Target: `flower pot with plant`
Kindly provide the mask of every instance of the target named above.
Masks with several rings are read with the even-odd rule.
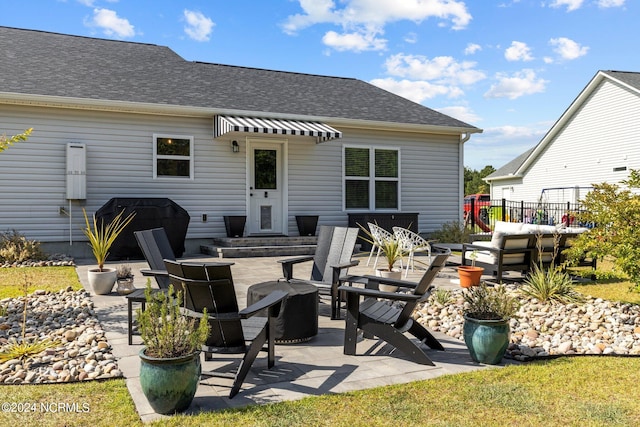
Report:
[[[85,210],[83,209],[85,224],[83,232],[88,239],[90,247],[98,265],[96,269],[90,269],[88,273],[88,279],[92,289],[95,294],[102,295],[110,293],[116,281],[116,269],[112,268],[105,268],[104,265],[109,255],[109,251],[113,243],[126,226],[134,219],[135,212],[130,213],[127,217],[123,217],[124,210],[117,215],[112,221],[107,224],[98,220],[94,214],[92,223],[91,224]]]
[[[141,360],[140,379],[141,388],[155,412],[162,414],[168,414],[182,411],[189,407],[195,394],[201,373],[200,351],[208,336],[210,328],[205,310],[199,321],[181,314],[182,295],[180,291],[176,293],[171,284],[167,292],[153,292],[148,278],[145,293],[145,310],[137,309],[137,316],[140,334],[144,343],[144,348],[138,353]]]
[[[400,241],[392,234],[383,238],[377,239],[369,230],[358,224],[367,237],[359,237],[363,240],[379,248],[387,262],[387,267],[377,268],[376,273],[378,276],[397,280],[401,279],[401,269],[396,268],[396,263],[400,261],[401,262],[406,253],[404,247]],[[380,290],[390,292],[395,292],[398,287],[386,285],[380,285]]]
[[[480,363],[491,364],[497,364],[501,361],[508,346],[510,337],[510,319],[514,316],[520,307],[520,303],[517,297],[508,293],[505,286],[500,285],[492,287],[487,286],[486,282],[465,291],[464,298],[465,303],[463,333],[465,343],[473,360]]]
[[[125,295],[129,294],[135,290],[133,283],[134,279],[131,268],[128,264],[120,264],[116,269],[117,287],[116,289],[119,295]]]
[[[472,286],[478,286],[480,283],[481,277],[484,271],[484,267],[477,267],[475,264],[478,255],[478,251],[474,250],[469,256],[471,260],[471,266],[464,265],[458,267],[458,270],[460,282],[460,286],[464,288],[468,288]]]

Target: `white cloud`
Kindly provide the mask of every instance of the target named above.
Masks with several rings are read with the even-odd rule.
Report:
[[[599,7],[604,8],[615,7],[619,7],[624,6],[625,0],[599,0],[596,2]]]
[[[485,72],[475,69],[476,62],[468,61],[457,62],[454,58],[447,56],[436,57],[432,59],[419,55],[413,55],[397,54],[389,57],[385,62],[387,73],[393,76],[402,77],[418,80],[436,80],[440,83],[444,83],[454,85],[459,84],[470,85],[486,78]]]
[[[483,95],[487,98],[502,98],[515,99],[525,95],[544,92],[547,81],[537,77],[535,72],[530,69],[525,69],[510,75],[503,73],[496,73],[497,83],[492,85],[488,91]]]
[[[396,80],[392,78],[387,78],[383,79],[374,79],[369,82],[376,86],[418,103],[421,103],[426,100],[436,96],[447,95],[451,97],[456,97],[462,94],[457,88],[452,88],[446,85],[434,84],[424,81]]]
[[[214,23],[211,19],[207,17],[200,12],[185,9],[183,14],[187,24],[184,29],[185,33],[192,39],[198,41],[208,41],[210,37]]]
[[[77,2],[81,4],[89,7],[93,7],[94,5],[94,0],[77,0]]]
[[[93,14],[93,18],[89,25],[100,27],[106,35],[120,37],[118,38],[133,37],[135,34],[134,26],[130,24],[127,19],[118,17],[115,11],[107,9],[94,9]]]
[[[531,50],[526,43],[517,41],[512,41],[511,46],[505,50],[505,58],[509,61],[529,61],[534,59],[531,54]]]
[[[430,18],[436,18],[446,22],[450,22],[451,27],[456,30],[465,28],[472,18],[463,2],[454,0],[405,0],[399,1],[365,0],[343,0],[339,2],[342,8],[336,6],[336,2],[329,0],[298,0],[303,13],[289,16],[281,26],[286,34],[294,34],[303,29],[316,24],[332,24],[342,27],[344,36],[358,34],[363,37],[373,34],[382,34],[387,24],[399,21],[408,20],[418,23]],[[335,40],[338,33],[333,31],[324,35],[326,40]],[[373,44],[369,47],[377,46]],[[343,47],[346,45],[338,44]]]
[[[554,47],[554,51],[564,60],[573,60],[578,58],[587,54],[589,47],[582,46],[576,42],[570,39],[563,37],[550,39],[549,44]]]
[[[386,39],[377,38],[375,33],[364,34],[355,32],[339,34],[333,31],[329,31],[324,35],[322,40],[324,44],[339,51],[353,51],[357,52],[373,50],[382,50],[386,49]]]
[[[481,118],[467,106],[451,106],[449,107],[437,108],[436,110],[442,113],[455,118],[469,124],[481,121]]]
[[[408,43],[414,44],[416,43],[418,39],[418,35],[416,33],[412,32],[410,32],[404,37],[404,41]]]
[[[555,8],[559,8],[565,6],[567,7],[567,12],[570,12],[579,9],[582,5],[584,1],[585,0],[553,0],[550,6]]]
[[[465,49],[464,52],[465,55],[471,55],[476,53],[481,50],[482,50],[482,47],[478,44],[473,43],[469,43]]]

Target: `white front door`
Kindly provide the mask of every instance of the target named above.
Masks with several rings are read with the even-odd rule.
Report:
[[[249,206],[248,231],[249,235],[268,234],[283,234],[283,161],[282,144],[274,143],[257,142],[250,144],[249,186]]]

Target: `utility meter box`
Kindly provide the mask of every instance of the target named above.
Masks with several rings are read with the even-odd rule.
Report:
[[[68,143],[66,149],[66,198],[70,200],[82,200],[86,199],[86,144],[76,143]]]

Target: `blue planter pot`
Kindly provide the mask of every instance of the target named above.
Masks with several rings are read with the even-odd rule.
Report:
[[[468,317],[464,315],[465,321],[463,328],[464,341],[468,349],[473,360],[480,363],[494,365],[500,363],[509,344],[510,334],[509,320],[482,320]]]
[[[201,373],[200,351],[187,356],[172,358],[158,358],[150,357],[144,354],[144,348],[138,353],[141,359],[140,378],[141,387],[151,406],[155,412],[162,414],[169,414],[182,411],[188,408],[194,397]]]

